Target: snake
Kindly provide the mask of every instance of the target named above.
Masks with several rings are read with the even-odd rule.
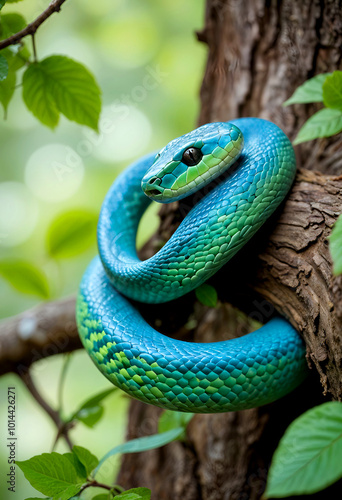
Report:
[[[170,338],[151,327],[138,311],[135,301],[153,304],[168,302],[171,309],[175,306],[173,300],[196,289],[217,272],[246,244],[282,202],[291,188],[296,172],[295,154],[290,141],[277,124],[258,118],[241,118],[227,122],[209,123],[173,140],[157,153],[148,154],[135,162],[117,177],[105,198],[100,213],[97,230],[99,256],[95,257],[83,275],[78,294],[76,309],[77,326],[81,340],[91,359],[106,378],[133,398],[165,409],[194,413],[215,413],[242,410],[268,404],[286,395],[300,384],[307,375],[304,343],[301,336],[284,317],[276,316],[252,333],[225,341],[199,343]],[[197,201],[168,241],[151,258],[141,261],[137,255],[136,238],[139,221],[152,201],[167,203],[179,200],[195,192]],[[234,289],[234,282],[221,285]]]

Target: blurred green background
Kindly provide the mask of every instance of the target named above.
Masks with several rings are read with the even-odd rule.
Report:
[[[198,95],[206,57],[206,47],[197,41],[194,32],[203,26],[204,2],[196,0],[168,0],[163,2],[134,0],[69,0],[58,15],[54,15],[38,30],[36,41],[39,60],[51,54],[64,54],[86,65],[95,76],[102,90],[103,114],[111,123],[110,132],[95,133],[63,118],[55,131],[45,128],[29,113],[22,101],[20,84],[9,107],[7,119],[0,122],[1,157],[0,182],[0,258],[17,258],[27,260],[38,266],[47,276],[54,299],[75,293],[82,274],[96,250],[95,243],[77,257],[55,261],[48,257],[46,246],[46,233],[53,219],[59,214],[73,208],[90,210],[98,213],[105,194],[118,173],[131,162],[149,151],[163,147],[168,141],[192,129],[196,123],[199,105]],[[0,498],[21,499],[37,495],[17,468],[16,494],[7,491],[5,475],[8,471],[5,437],[7,405],[7,387],[15,384],[17,391],[17,459],[23,460],[51,449],[55,435],[52,423],[27,392],[17,377],[9,375],[0,379],[1,398],[0,423],[2,439],[0,453]],[[73,441],[88,448],[99,457],[124,440],[128,399],[118,392],[105,401],[106,415],[92,431],[80,423],[71,433]],[[73,355],[67,376],[65,390],[65,410],[71,414],[82,400],[111,385],[97,371],[83,351]],[[42,360],[34,365],[32,372],[35,381],[48,401],[55,406],[59,373],[63,360],[61,356]],[[0,317],[4,318],[18,313],[41,302],[35,297],[18,293],[0,277]],[[46,0],[25,0],[17,4],[7,4],[2,13],[19,12],[30,22],[50,3]],[[147,240],[157,226],[157,206],[152,205],[139,228],[138,246]],[[65,166],[65,175],[57,179],[53,167],[56,163]],[[120,460],[112,459],[114,468],[107,477],[112,478]],[[66,451],[64,443],[60,442],[56,451]],[[30,47],[30,38],[25,41]]]

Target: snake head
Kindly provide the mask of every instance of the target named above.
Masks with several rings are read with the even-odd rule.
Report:
[[[217,122],[204,125],[187,134],[175,139],[166,145],[156,156],[154,162],[143,177],[141,185],[144,192],[148,197],[158,202],[166,203],[182,199],[203,187],[221,174],[234,163],[241,153],[243,146],[243,137],[241,131],[234,124]]]

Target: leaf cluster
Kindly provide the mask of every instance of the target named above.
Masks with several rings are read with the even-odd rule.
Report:
[[[10,46],[0,51],[0,100],[6,117],[9,104],[14,94],[17,84],[21,79],[23,99],[27,107],[40,122],[51,128],[55,128],[59,122],[61,114],[70,120],[88,126],[97,131],[101,105],[100,89],[94,77],[88,69],[82,64],[62,55],[52,55],[40,61],[37,59],[34,38],[32,34],[34,51],[33,58],[25,41],[21,40],[18,44]],[[4,5],[18,0],[0,0],[0,40],[6,39],[24,29],[27,25],[25,18],[18,13],[1,13]]]
[[[306,81],[304,84],[297,88],[293,95],[284,103],[284,106],[295,104],[301,104],[318,102],[323,103],[325,107],[317,112],[306,121],[299,131],[294,143],[297,144],[318,138],[329,137],[342,131],[342,71],[335,71],[332,73],[320,74]]]
[[[95,477],[103,463],[114,455],[120,453],[135,453],[153,449],[163,446],[175,440],[184,440],[186,428],[194,414],[165,411],[160,418],[158,428],[158,433],[153,435],[131,440],[110,450],[100,461],[88,450],[80,446],[73,446],[72,452],[61,454],[55,452],[38,455],[24,461],[17,461],[16,463],[32,486],[51,500],[66,500],[76,498],[87,488],[94,487],[106,489],[106,493],[94,496],[94,500],[109,500],[113,498],[120,500],[149,500],[152,492],[146,488],[135,488],[125,491],[118,485],[109,485],[98,482]],[[86,401],[65,423],[69,423],[79,420],[91,427],[101,418],[102,413],[96,411],[103,399],[113,392],[115,388],[104,391]],[[38,500],[32,498],[26,500]]]
[[[120,500],[150,500],[151,496],[151,491],[146,488],[136,488],[122,492],[122,488],[115,486],[111,487],[98,482],[91,477],[93,471],[99,462],[96,456],[92,454],[89,450],[80,446],[74,446],[71,452],[61,454],[54,452],[35,456],[25,461],[17,461],[16,464],[20,467],[26,478],[35,489],[47,496],[47,500],[66,500],[78,498],[82,491],[89,487],[99,487],[107,490],[107,493],[98,495],[92,498],[98,500],[109,500],[113,498]],[[39,500],[36,498],[30,498],[29,500]]]

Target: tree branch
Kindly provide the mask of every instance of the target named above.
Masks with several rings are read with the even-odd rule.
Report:
[[[62,424],[58,411],[54,410],[44,399],[39,392],[37,388],[34,383],[29,371],[28,372],[21,374],[21,378],[29,391],[33,397],[37,402],[50,417],[51,419],[56,425],[58,427]]]
[[[71,441],[68,433],[69,429],[65,424],[61,418],[60,413],[52,408],[42,396],[35,385],[33,380],[28,370],[20,375],[27,388],[33,397],[36,401],[49,416],[55,424],[58,431],[57,435],[56,442],[61,435],[63,436],[70,449],[72,449],[73,445]]]
[[[80,493],[84,491],[86,489],[90,487],[94,487],[101,488],[111,491],[113,488],[114,487],[101,483],[100,483],[95,480],[92,481],[82,486],[80,490]]]
[[[34,21],[27,25],[24,29],[4,40],[0,41],[0,50],[12,45],[16,44],[25,37],[29,35],[34,35],[41,24],[43,24],[52,14],[61,10],[61,5],[67,0],[53,0],[44,12],[41,13]]]
[[[44,303],[15,317],[9,318],[0,322],[0,375],[13,371],[20,374],[27,372],[28,367],[34,362],[49,356],[72,351],[81,347],[81,343],[78,334],[75,319],[75,297]]]

